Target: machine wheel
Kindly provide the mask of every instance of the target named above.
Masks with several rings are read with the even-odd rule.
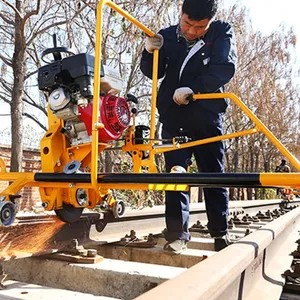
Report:
[[[6,226],[10,226],[14,221],[16,216],[16,208],[14,204],[12,202],[8,201],[2,201],[4,202],[0,202],[0,225]]]
[[[67,204],[63,204],[63,208],[61,209],[55,210],[55,212],[58,218],[62,221],[67,223],[71,223],[75,222],[79,220],[82,214],[82,212],[84,208],[76,207],[72,206],[74,205]]]
[[[119,200],[113,203],[112,208],[113,215],[115,218],[119,218],[120,217],[124,214],[125,210],[125,205],[123,201]]]

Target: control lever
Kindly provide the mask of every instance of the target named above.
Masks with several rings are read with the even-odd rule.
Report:
[[[189,101],[194,101],[193,96],[195,94],[191,93],[193,94],[190,94],[185,98]]]
[[[128,102],[132,102],[136,104],[138,104],[138,100],[136,96],[135,98],[135,96],[131,94],[127,94],[127,98],[126,101]]]
[[[187,136],[178,136],[174,137],[175,142],[181,144],[186,143],[192,140],[192,139]]]

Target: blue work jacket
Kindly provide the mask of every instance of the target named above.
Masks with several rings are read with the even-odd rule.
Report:
[[[173,100],[173,95],[175,90],[180,87],[190,87],[196,93],[219,93],[224,91],[224,85],[229,82],[235,73],[236,63],[236,53],[235,40],[233,30],[229,23],[218,21],[213,21],[205,35],[202,39],[203,41],[201,48],[187,61],[184,60],[188,54],[186,42],[184,38],[180,38],[177,32],[177,26],[172,26],[158,32],[164,37],[164,43],[162,47],[159,51],[159,56],[158,77],[163,79],[159,89],[157,100],[157,105],[160,121],[168,127],[172,126],[178,128],[183,127],[188,129],[209,122],[214,122],[219,116],[225,112],[227,105],[226,99],[210,100],[204,100],[190,101],[188,105],[177,105]],[[144,75],[151,79],[152,77],[152,69],[153,55],[144,50],[142,54],[140,67]]]

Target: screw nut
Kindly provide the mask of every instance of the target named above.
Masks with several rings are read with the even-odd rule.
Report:
[[[96,257],[97,253],[97,250],[93,249],[88,249],[87,252],[87,256],[90,257]]]

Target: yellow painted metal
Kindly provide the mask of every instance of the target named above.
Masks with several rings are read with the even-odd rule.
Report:
[[[300,163],[296,157],[289,152],[286,148],[272,133],[254,114],[244,103],[243,101],[238,98],[235,94],[229,93],[214,93],[212,94],[196,94],[192,97],[196,100],[207,99],[213,99],[228,98],[230,99],[244,111],[249,118],[255,123],[258,130],[264,133],[267,137],[273,144],[291,163],[299,172],[300,170]]]
[[[154,151],[150,151],[149,156],[149,157],[148,161],[150,162],[148,168],[149,166],[149,172],[154,173],[158,172],[157,169],[157,167],[155,163],[155,155]]]
[[[98,202],[99,204],[101,200],[102,200],[99,194],[100,193],[97,193],[94,189],[90,188],[87,189],[88,198],[87,205],[86,203],[86,208],[94,208]],[[80,188],[83,188],[81,185]]]
[[[133,166],[133,172],[136,173],[141,173],[142,169],[142,153],[141,151],[137,151],[133,150],[132,154]]]
[[[291,154],[280,142],[272,133],[252,112],[237,96],[231,93],[214,93],[212,94],[196,94],[192,97],[196,100],[207,99],[215,100],[212,99],[228,98],[234,101],[234,103],[240,107],[243,112],[255,123],[256,127],[252,129],[225,135],[213,137],[201,140],[186,143],[182,144],[178,144],[174,142],[168,146],[168,145],[159,146],[155,146],[155,143],[150,142],[149,144],[145,145],[138,145],[128,144],[123,150],[130,151],[134,150],[137,151],[149,151],[149,161],[144,161],[140,160],[138,155],[134,161],[138,166],[134,169],[138,172],[141,168],[141,166],[145,166],[149,167],[149,172],[156,172],[156,167],[154,164],[154,155],[160,153],[177,150],[209,143],[237,137],[255,133],[259,132],[263,132],[267,137],[274,145],[291,163],[299,172],[300,170],[300,164],[296,157]],[[155,108],[152,107],[152,113],[155,112]]]
[[[97,10],[100,9],[102,10],[102,6],[105,4],[107,5],[128,20],[139,28],[149,36],[152,37],[156,34],[153,32],[141,23],[127,12],[121,8],[121,7],[109,0],[101,0],[98,5]],[[103,3],[101,6],[101,2]]]
[[[13,173],[18,175],[16,176],[15,174],[15,178],[13,182],[5,189],[1,192],[0,191],[0,196],[5,196],[6,198],[10,195],[14,195],[18,193],[22,188],[30,183],[33,183],[34,181],[34,173]],[[1,174],[1,180],[8,180],[5,178],[9,178],[9,176],[5,176],[11,173],[6,172],[3,174]]]
[[[27,184],[29,185],[27,186],[34,186],[42,188],[58,188],[62,189],[71,187],[70,186],[70,183],[66,182],[48,182],[36,181],[32,183]],[[92,186],[91,183],[71,183],[73,187],[78,188],[88,189],[93,187]],[[99,185],[99,189],[101,186],[102,185]]]
[[[167,191],[165,190],[172,191],[189,191],[189,186],[184,184],[164,184],[156,183],[152,184],[136,183],[114,183],[112,188],[112,184],[108,183],[100,183],[101,187],[102,187],[125,190],[148,190]]]
[[[60,172],[64,163],[62,160],[62,156],[66,151],[66,137],[60,132],[63,127],[63,120],[60,119],[54,116],[52,112],[48,106],[48,128],[49,128],[42,138],[40,145],[41,156],[42,170],[44,172]]]
[[[106,196],[110,196],[110,190],[114,189],[188,191],[190,186],[183,184],[162,184],[158,182],[153,184],[139,183],[98,183],[98,157],[100,152],[111,145],[98,142],[98,129],[103,127],[103,124],[99,123],[101,55],[102,31],[102,11],[104,4],[109,6],[142,30],[149,36],[154,36],[154,33],[118,6],[109,0],[101,0],[97,6],[96,38],[94,76],[94,90],[92,124],[92,143],[69,147],[66,137],[61,132],[64,122],[55,117],[48,107],[48,119],[49,129],[41,141],[42,172],[62,172],[65,165],[72,160],[79,160],[83,167],[91,166],[91,182],[85,183],[59,182],[35,182],[33,173],[7,173],[4,161],[0,158],[1,180],[14,182],[1,192],[0,196],[5,196],[7,201],[10,195],[16,194],[25,186],[35,186],[40,188],[41,197],[48,205],[47,210],[61,208],[64,202],[78,207],[76,200],[76,192],[79,187],[87,191],[89,200],[87,207],[92,208]],[[186,148],[260,132],[264,133],[299,172],[300,170],[300,163],[247,107],[236,95],[230,93],[216,94],[200,94],[194,95],[194,100],[228,98],[235,102],[255,124],[255,128],[235,133],[205,139],[182,144],[177,144],[174,139],[171,145],[157,145],[158,141],[154,141],[158,70],[158,50],[155,50],[153,56],[152,91],[150,129],[150,139],[148,144],[135,144],[134,138],[135,134],[135,116],[133,116],[133,125],[128,128],[126,134],[126,144],[121,149],[132,153],[133,163],[133,172],[142,172],[142,167],[147,167],[150,173],[158,172],[154,160],[156,154]],[[261,186],[282,186],[300,189],[300,173],[263,173],[258,175]],[[111,204],[115,201],[111,196]],[[145,159],[144,154],[150,155]]]
[[[68,147],[66,136],[60,132],[64,125],[64,121],[56,117],[48,107],[48,129],[41,141],[41,153],[42,171],[47,172],[62,173],[65,165],[73,160],[77,160],[81,163],[81,167],[84,168],[89,167],[91,162],[91,144],[83,144],[76,146]],[[58,185],[54,183],[43,185],[43,183],[35,184],[28,182],[27,185],[32,186],[38,186],[42,201],[47,204],[46,210],[51,210],[61,208],[63,203],[70,204],[77,208],[79,205],[76,199],[76,192],[79,187],[76,187],[69,183],[66,185]],[[101,151],[108,145],[105,144],[98,144],[98,150]],[[19,174],[17,173],[17,177],[14,179],[17,185],[19,181]],[[10,195],[11,191],[7,189],[5,193]],[[99,199],[98,197],[94,197],[94,199]],[[88,188],[92,188],[90,184]]]
[[[151,150],[149,150],[149,158],[145,161],[141,163],[143,164],[147,163],[148,168],[150,173],[151,172],[157,172],[157,168],[155,164],[155,154],[152,146],[154,145],[155,129],[155,118],[156,106],[157,94],[158,72],[158,64],[159,52],[158,50],[154,50],[153,57],[153,63],[152,84],[152,90],[151,107],[150,128],[150,139],[149,146],[151,146]]]
[[[92,148],[91,175],[91,183],[95,190],[97,189],[98,158],[98,129],[99,107],[100,83],[101,61],[102,28],[102,14],[103,6],[107,5],[114,10],[120,14],[125,18],[138,27],[143,31],[149,36],[153,37],[155,34],[141,23],[121,8],[116,4],[109,0],[100,0],[97,6],[96,36],[95,51],[94,79],[94,94],[93,99],[92,138]],[[155,64],[153,71],[153,80],[154,78],[153,88],[152,92],[153,92],[152,98],[156,101],[157,79],[158,57],[158,51],[156,50],[154,54],[154,58],[153,65]],[[152,134],[154,137],[154,130],[155,114],[151,121]],[[135,168],[140,170],[139,166]],[[155,102],[153,103],[154,107],[155,107]]]
[[[24,172],[20,173],[16,172],[0,172],[0,179],[3,181],[15,181],[19,179],[19,177],[23,177],[25,174],[26,178],[28,174],[29,177],[29,175],[33,175],[34,178],[34,173]],[[34,182],[34,180],[31,181]]]
[[[153,57],[153,65],[152,84],[152,91],[151,106],[151,110],[150,129],[150,143],[153,144],[153,141],[155,133],[155,120],[156,104],[157,92],[158,72],[158,55],[159,51],[158,50],[154,50]]]
[[[299,188],[300,186],[300,174],[296,173],[261,173],[259,179],[262,186],[275,186],[282,187]]]
[[[91,143],[85,143],[87,144],[83,144],[74,146],[68,148],[66,152],[66,156],[65,161],[69,162],[71,160],[76,160],[81,162],[81,168],[84,168],[90,166],[91,158]],[[109,146],[108,144],[104,144],[98,143],[98,151],[99,153]]]
[[[155,183],[151,184],[141,183],[98,183],[98,190],[103,193],[102,197],[106,195],[110,189],[133,190],[159,190],[180,191],[189,191],[189,186],[185,184],[167,184]],[[29,182],[26,186],[33,186],[45,188],[62,189],[68,189],[70,184],[65,182],[39,182]],[[91,183],[73,183],[73,188],[81,188],[89,190],[89,189],[93,189]],[[96,204],[98,202],[95,202],[95,206]],[[52,197],[51,195],[47,196]]]
[[[97,6],[96,19],[96,36],[95,51],[94,74],[94,91],[93,102],[92,125],[92,134],[91,169],[91,181],[92,185],[95,190],[97,189],[98,158],[99,155],[98,150],[98,127],[99,115],[99,111],[100,103],[99,105],[100,85],[101,63],[101,54],[102,32],[102,10],[103,6],[107,1],[104,0],[99,2]]]
[[[251,129],[235,133],[209,138],[204,139],[186,143],[182,144],[175,144],[175,142],[172,146],[159,148],[159,147],[154,150],[156,153],[160,153],[172,151],[201,145],[205,144],[233,138],[239,137],[241,136],[253,134],[258,132],[257,128],[252,128],[254,129]]]
[[[72,187],[70,187],[70,183],[66,182],[38,182],[34,180],[34,173],[12,173],[6,172],[5,174],[1,174],[1,180],[10,181],[14,181],[10,186],[0,193],[0,196],[14,195],[25,186],[34,186],[42,188],[41,194],[43,201],[48,203],[47,210],[55,209],[61,207],[63,202],[70,203],[69,199],[76,197],[73,195],[78,188],[86,189],[92,202],[88,207],[93,208],[101,199],[100,195],[95,192],[91,183],[72,183]],[[185,184],[162,184],[158,182],[153,184],[137,183],[97,183],[98,190],[103,192],[103,196],[105,196],[111,188],[116,189],[139,190],[182,191],[189,191],[189,186]],[[300,173],[261,173],[259,176],[259,182],[261,186],[284,187],[299,189],[300,185]],[[78,207],[79,205],[75,203],[71,204]]]
[[[188,185],[180,184],[149,184],[148,187],[149,190],[153,190],[168,191],[189,191],[190,187]]]
[[[156,173],[157,173],[157,168],[155,164],[155,160],[154,157],[155,153],[155,149],[153,148],[154,142],[146,144],[135,144],[134,138],[135,134],[135,126],[133,125],[127,129],[125,138],[126,140],[126,144],[122,147],[122,151],[131,153],[133,161],[133,172],[135,173],[139,173],[142,171],[142,167],[147,167],[149,172]],[[147,158],[143,158],[143,152],[147,154],[148,156]]]
[[[46,204],[45,210],[50,210],[62,208],[63,202],[61,195],[62,197],[62,189],[54,187],[53,183],[52,186],[48,188],[43,186],[39,189],[42,201]]]
[[[6,166],[4,161],[1,157],[0,160],[0,171],[1,169],[0,174],[6,172]]]

